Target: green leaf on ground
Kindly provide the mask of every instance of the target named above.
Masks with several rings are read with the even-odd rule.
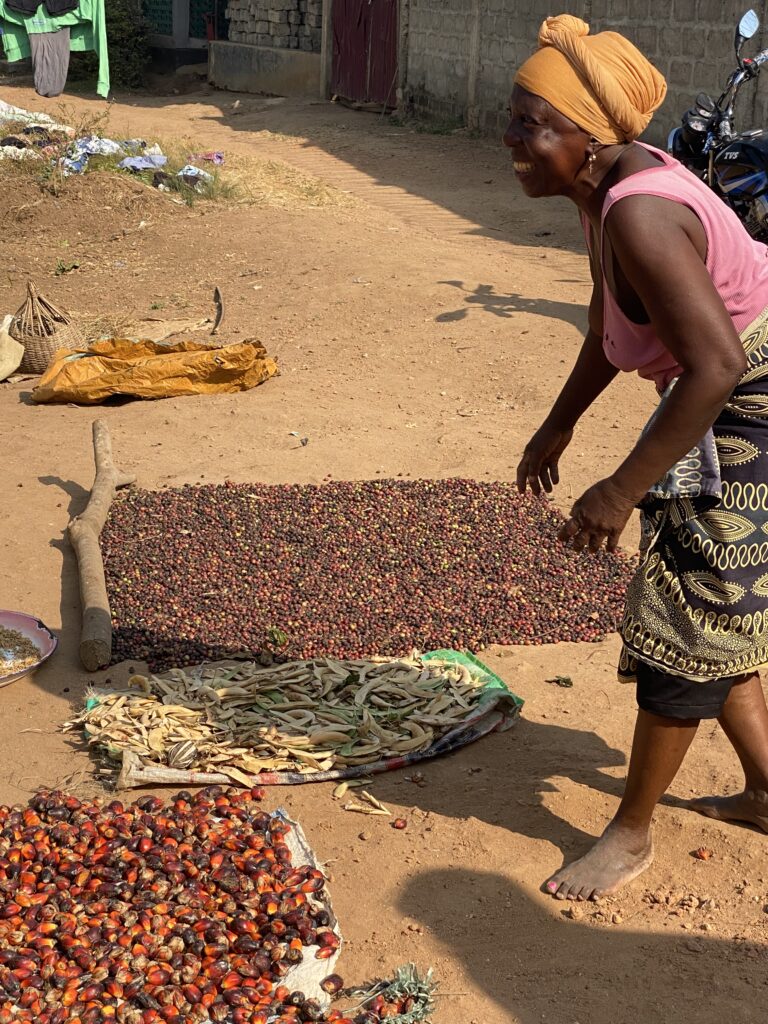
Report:
[[[564,688],[572,688],[574,684],[571,678],[572,677],[559,675],[547,680],[545,682]]]

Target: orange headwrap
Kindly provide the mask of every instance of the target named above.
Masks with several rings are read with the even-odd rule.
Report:
[[[663,77],[637,48],[622,35],[607,31],[589,37],[589,25],[575,16],[561,15],[546,20],[540,29],[538,50],[517,72],[515,82],[528,91],[545,99],[555,108],[600,142],[606,144],[632,141],[644,131],[666,94],[666,83]]]

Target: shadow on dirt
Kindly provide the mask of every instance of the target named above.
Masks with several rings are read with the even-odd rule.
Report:
[[[548,842],[564,851],[564,859],[570,860],[584,852],[594,841],[594,837],[573,826],[545,805],[542,794],[558,791],[557,778],[564,777],[579,785],[618,800],[623,790],[623,778],[615,778],[603,770],[625,766],[625,753],[611,747],[594,732],[534,721],[522,717],[510,732],[488,736],[480,743],[462,749],[441,759],[422,763],[417,768],[427,776],[427,785],[417,786],[403,780],[417,769],[377,777],[377,794],[381,800],[414,805],[422,811],[460,820],[478,819],[514,834]],[[497,778],[493,767],[504,764],[504,779]]]
[[[518,293],[505,294],[496,292],[494,284],[480,284],[472,290],[461,280],[442,280],[437,283],[453,286],[464,294],[464,305],[453,311],[440,314],[435,319],[438,323],[457,322],[465,319],[474,311],[488,313],[500,318],[511,319],[518,313],[531,314],[548,317],[572,324],[581,331],[587,331],[587,308],[578,304],[553,301],[545,299],[530,299]]]
[[[74,707],[79,708],[82,704],[81,685],[66,685],[74,682],[69,666],[79,666],[79,647],[81,624],[81,613],[78,566],[74,553],[66,537],[51,538],[49,545],[61,554],[60,613],[59,648],[54,656],[34,677],[36,685],[53,693],[66,695]],[[41,484],[57,488],[68,498],[67,511],[70,519],[84,510],[90,493],[76,482],[53,475],[37,477]]]
[[[586,853],[611,818],[624,790],[625,770],[628,755],[606,743],[596,732],[527,719],[524,712],[510,731],[495,734],[438,759],[425,761],[409,769],[376,776],[376,792],[380,800],[414,807],[430,815],[456,819],[470,826],[474,818],[520,836],[549,843],[561,852],[561,865]],[[561,792],[561,778],[590,791],[596,809],[594,834],[580,830],[546,804],[545,794]],[[687,809],[687,801],[667,793],[660,801],[664,806]],[[417,770],[427,778],[419,786],[407,781]],[[503,778],[498,778],[498,766],[503,764]]]
[[[89,492],[76,481],[66,480],[54,475],[46,475],[38,478],[39,482],[44,485],[57,487],[69,497],[68,512],[70,519],[84,511],[89,497]]]
[[[475,986],[496,1002],[503,1013],[492,1019],[527,1024],[632,1024],[661,1021],[721,1024],[725,1020],[746,1024],[760,1020],[765,1003],[768,947],[709,938],[684,931],[663,935],[586,922],[595,908],[587,904],[583,920],[569,920],[570,908],[545,897],[530,897],[508,875],[468,866],[420,872],[400,893],[398,904],[401,912],[424,926],[443,948],[449,948]],[[448,993],[441,1002],[442,1020],[475,1019],[471,1011],[456,1015],[449,1010],[454,998]],[[653,964],[652,978],[642,967]]]

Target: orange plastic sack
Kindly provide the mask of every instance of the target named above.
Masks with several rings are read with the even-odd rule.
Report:
[[[215,348],[195,341],[185,341],[165,344],[144,340],[110,339],[96,342],[87,349],[74,351],[63,349],[55,353],[49,367],[32,393],[33,400],[38,403],[57,402],[90,405],[97,404],[114,395],[151,399],[207,394],[237,392],[254,387],[278,373],[277,362],[267,355],[265,348],[258,342],[243,342]]]

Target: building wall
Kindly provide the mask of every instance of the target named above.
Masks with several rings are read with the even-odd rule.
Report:
[[[594,0],[566,0],[554,6],[550,0],[418,0],[400,0],[408,9],[408,36],[403,45],[406,66],[401,69],[401,99],[405,105],[436,116],[453,118],[492,132],[503,129],[514,70],[535,48],[539,25],[556,8],[585,18],[595,32],[612,27],[628,36],[651,59],[667,78],[669,89],[667,100],[656,116],[646,137],[660,144],[700,90],[719,95],[727,77],[734,67],[733,38],[736,23],[749,5],[749,0]],[[747,83],[737,112],[738,124],[745,128],[761,124],[768,115],[768,76],[757,89]],[[768,0],[752,2],[762,21],[761,32],[744,52],[752,53],[751,45],[768,46]]]
[[[233,42],[318,53],[321,49],[322,39],[322,0],[229,0],[226,12],[229,22],[229,40]]]
[[[435,115],[462,116],[466,113],[468,83],[470,75],[469,56],[470,31],[473,17],[471,0],[411,0],[409,7],[407,44],[405,48],[407,63],[404,98],[417,109]]]

